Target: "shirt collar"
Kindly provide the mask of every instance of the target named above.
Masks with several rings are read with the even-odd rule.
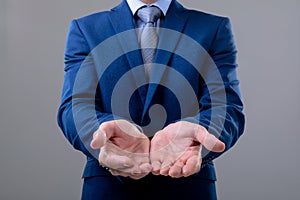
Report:
[[[137,11],[137,10],[143,6],[151,6],[153,5],[158,7],[159,8],[160,8],[164,15],[165,16],[167,12],[172,0],[158,0],[154,3],[149,5],[146,4],[140,0],[126,0],[133,14],[134,15]]]

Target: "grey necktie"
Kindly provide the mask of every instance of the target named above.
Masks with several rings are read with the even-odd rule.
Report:
[[[158,40],[158,37],[154,24],[161,15],[161,11],[159,8],[152,6],[154,7],[143,7],[138,10],[137,14],[138,16],[145,24],[141,34],[141,39],[140,43],[141,47],[142,55],[144,63],[147,80],[149,80],[149,77],[151,69],[151,65],[154,61]]]

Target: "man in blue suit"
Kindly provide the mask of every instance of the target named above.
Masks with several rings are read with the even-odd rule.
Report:
[[[215,185],[216,177],[213,160],[232,147],[243,133],[244,125],[243,105],[241,100],[236,72],[236,50],[229,19],[200,12],[186,9],[175,0],[123,0],[118,6],[107,12],[102,12],[71,21],[65,54],[65,73],[61,104],[58,113],[58,123],[66,137],[75,148],[87,155],[87,161],[83,176],[84,180],[82,199],[177,199],[200,199],[209,200],[217,199]]]

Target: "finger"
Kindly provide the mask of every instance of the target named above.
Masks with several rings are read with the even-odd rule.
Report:
[[[150,163],[145,163],[141,165],[140,168],[141,173],[147,173],[147,174],[151,172],[152,171],[152,167]]]
[[[208,150],[214,152],[223,152],[225,149],[225,144],[221,141],[218,139],[213,135],[207,132],[208,131],[204,128],[200,128],[202,129],[198,129],[195,136],[197,140],[198,141]]]
[[[187,177],[200,171],[201,161],[198,156],[194,156],[187,160],[187,161],[182,170],[183,176],[186,177]]]
[[[180,154],[179,160],[178,158],[174,165],[178,162],[180,162],[184,164],[186,163],[188,159],[196,154],[199,154],[200,152],[200,146],[192,146],[194,147],[189,147],[181,156]]]
[[[110,155],[108,154],[104,155],[105,153],[100,152],[99,161],[100,164],[111,169],[121,170],[122,169],[130,168],[134,166],[134,164],[132,161],[132,160],[125,156],[121,156],[112,154]]]
[[[112,175],[115,176],[129,177],[135,180],[136,180],[140,179],[144,177],[149,173],[141,173],[135,174],[129,173],[121,170],[117,170],[111,169],[109,170]]]
[[[154,161],[151,163],[152,167],[152,174],[157,175],[161,174],[160,173],[161,166],[161,162],[157,161]]]
[[[172,164],[170,161],[166,161],[162,163],[160,171],[160,174],[164,176],[168,176],[170,168]]]
[[[92,142],[91,143],[91,147],[94,149],[98,149],[104,146],[107,141],[113,136],[116,131],[116,123],[114,119],[113,121],[105,122],[101,124],[98,130],[94,133]]]
[[[182,169],[185,164],[181,160],[177,161],[170,169],[169,172],[169,176],[171,176],[173,178],[178,178],[182,176]]]
[[[149,170],[145,171],[141,171],[143,170],[139,167],[135,168],[133,168],[132,171],[131,175],[130,173],[130,178],[135,179],[133,180],[137,180],[140,179],[144,177],[148,174],[149,174],[150,171]]]
[[[169,172],[169,174],[171,177],[178,178],[183,176],[182,172],[184,164],[185,165],[187,161],[187,160],[194,156],[195,154],[198,155],[200,154],[200,147],[196,146],[192,146],[194,147],[189,147],[189,149],[180,156],[180,157],[171,168]]]
[[[99,129],[94,133],[93,138],[93,139],[90,145],[92,149],[98,149],[104,146],[108,139],[106,133],[102,131]]]
[[[114,134],[117,130],[116,129],[116,123],[114,119],[113,121],[111,121],[105,122],[100,125],[99,130],[105,133],[108,140],[109,139],[114,135]]]

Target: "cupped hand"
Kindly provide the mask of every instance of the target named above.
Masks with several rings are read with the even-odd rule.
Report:
[[[169,125],[162,130],[157,132],[151,141],[150,159],[152,166],[152,174],[159,175],[170,176],[174,178],[185,177],[189,176],[196,173],[200,171],[201,163],[202,161],[201,156],[201,152],[202,146],[213,152],[222,152],[225,148],[225,144],[218,139],[213,135],[208,132],[205,128],[197,124],[192,123],[185,121],[181,121]]]
[[[94,134],[93,139],[90,146],[94,149],[100,149],[99,157],[98,159],[101,166],[109,168],[112,175],[116,176],[120,176],[129,177],[135,179],[139,179],[145,176],[151,172],[152,168],[150,162],[149,154],[150,148],[150,141],[136,126],[129,122],[125,120],[112,120],[114,121],[105,122],[101,124],[99,128]]]

